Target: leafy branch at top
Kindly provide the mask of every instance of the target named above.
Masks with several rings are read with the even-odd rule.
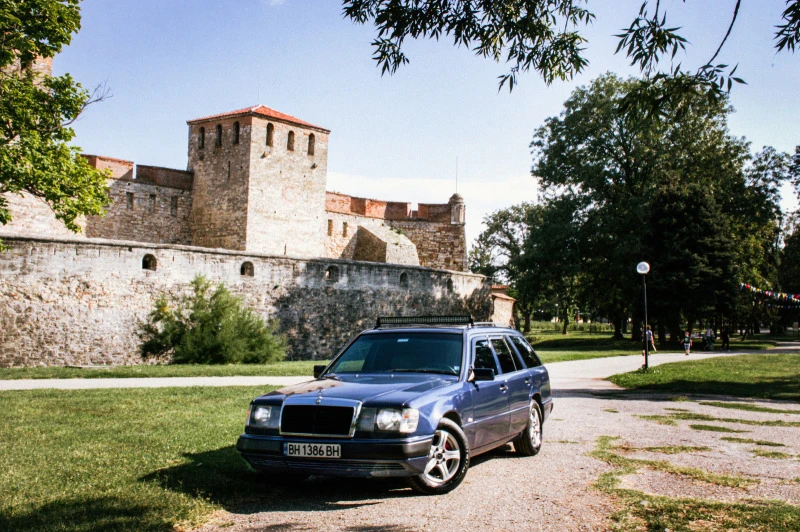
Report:
[[[548,85],[556,80],[568,80],[585,69],[589,62],[584,56],[586,40],[580,32],[595,20],[595,15],[586,8],[589,0],[343,0],[343,16],[361,24],[372,22],[379,33],[373,43],[374,57],[383,74],[392,73],[409,61],[402,48],[406,39],[451,37],[454,45],[468,47],[477,55],[510,64],[509,71],[499,77],[500,89],[506,85],[511,91],[517,83],[519,74],[532,70],[537,71]],[[685,52],[688,41],[679,32],[682,28],[669,25],[666,12],[661,9],[660,0],[644,0],[637,15],[627,29],[617,35],[619,42],[616,52],[624,52],[631,62],[648,79],[679,74],[695,84],[721,92],[728,92],[734,83],[744,83],[743,79],[733,76],[737,67],[714,63],[731,34],[738,17],[741,0],[735,0],[732,17],[725,34],[711,59],[693,72],[682,70],[681,65],[662,68],[659,63],[666,58],[671,64],[679,52]],[[775,49],[793,51],[800,40],[800,0],[788,0],[775,36]]]

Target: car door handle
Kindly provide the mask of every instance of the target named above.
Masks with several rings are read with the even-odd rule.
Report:
[[[506,391],[508,390],[508,386],[505,384],[501,384],[499,388],[500,391]]]
[[[525,386],[526,385],[530,385],[531,384],[531,380],[530,378],[526,378],[524,381]]]

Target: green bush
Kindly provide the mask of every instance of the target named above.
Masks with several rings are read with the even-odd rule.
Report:
[[[138,332],[142,342],[140,348],[141,354],[144,359],[171,357],[173,363],[220,364],[243,363],[268,363],[282,360],[285,355],[286,340],[276,332],[276,323],[267,324],[258,314],[243,306],[242,298],[232,295],[222,282],[213,291],[211,282],[198,274],[191,283],[192,292],[179,298],[169,298],[165,293],[158,297],[146,321],[139,323]]]

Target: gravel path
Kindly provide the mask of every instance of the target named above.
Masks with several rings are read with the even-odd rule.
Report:
[[[555,411],[545,426],[545,443],[539,455],[531,458],[517,457],[510,446],[474,459],[463,485],[447,495],[434,497],[417,496],[400,481],[314,478],[294,488],[265,486],[263,493],[256,494],[247,504],[218,512],[206,526],[197,529],[204,532],[274,530],[305,531],[402,532],[434,529],[438,532],[483,530],[568,531],[602,531],[610,529],[609,517],[620,503],[591,487],[601,473],[612,470],[608,464],[587,455],[596,448],[598,436],[619,436],[618,443],[637,448],[680,445],[709,447],[708,451],[670,455],[648,451],[628,453],[631,457],[664,460],[717,473],[743,475],[760,481],[750,488],[726,488],[664,473],[642,470],[623,479],[623,486],[653,494],[696,497],[730,501],[755,498],[778,499],[800,505],[800,483],[792,480],[800,477],[800,429],[796,427],[774,427],[721,423],[748,433],[730,434],[694,430],[688,426],[696,422],[680,421],[672,427],[641,419],[640,415],[668,415],[680,409],[721,418],[800,421],[800,405],[790,405],[799,415],[755,413],[701,405],[697,402],[676,402],[665,396],[622,394],[602,377],[640,367],[641,357],[619,357],[549,364],[555,398]],[[766,440],[785,445],[776,449],[795,458],[773,459],[753,455],[754,445],[721,440],[730,435],[757,440]],[[658,354],[650,358],[651,365],[686,359],[682,353]],[[693,359],[719,356],[720,353],[692,355]]]

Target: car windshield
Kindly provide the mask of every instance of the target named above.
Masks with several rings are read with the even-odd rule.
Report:
[[[364,334],[356,339],[333,364],[327,373],[384,373],[407,372],[436,373],[458,375],[462,364],[462,335],[455,333],[423,332],[386,332],[378,334]]]

